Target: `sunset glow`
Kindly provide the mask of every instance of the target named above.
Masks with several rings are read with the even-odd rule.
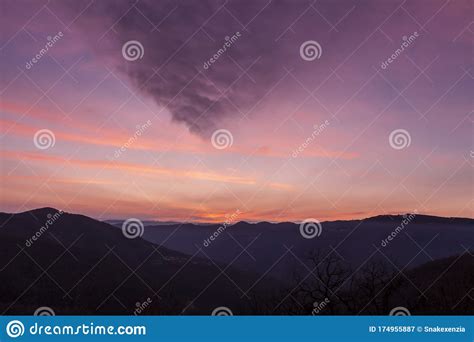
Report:
[[[100,3],[31,1],[30,6],[15,6],[13,0],[2,18],[0,110],[1,158],[1,208],[2,212],[18,212],[49,206],[103,220],[134,217],[167,221],[222,222],[239,209],[238,221],[300,221],[312,216],[320,221],[363,218],[376,215],[412,212],[442,216],[473,217],[473,129],[472,106],[473,74],[471,53],[472,31],[466,28],[472,19],[472,2],[465,0],[446,3],[434,1],[432,6],[392,1],[377,8],[369,2],[341,3],[337,6],[322,5],[321,14],[311,9],[297,21],[307,4],[302,2],[285,8],[275,2],[264,8],[265,2],[228,2],[228,12],[204,7],[191,13],[182,5],[166,16],[176,5],[162,1],[155,12],[146,11],[149,2],[140,3],[141,10],[132,9],[127,20],[118,20],[129,6],[119,3],[106,11]],[[122,47],[126,41],[137,40],[144,46],[143,58],[132,61],[123,58]],[[322,47],[321,57],[310,62],[300,57],[300,45],[313,39]],[[217,149],[210,140],[217,128],[230,131],[232,142],[227,148]],[[400,128],[409,133],[409,145],[399,150],[390,145],[390,133]],[[54,133],[54,144],[43,149],[35,145],[35,134],[42,128]],[[236,31],[241,34],[215,62],[202,67]],[[390,64],[381,65],[416,31],[418,36]],[[27,65],[59,31],[63,34],[35,64]],[[404,12],[404,8],[417,20],[419,24]]]

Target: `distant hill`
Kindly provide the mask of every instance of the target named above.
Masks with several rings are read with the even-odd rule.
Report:
[[[474,250],[472,249],[460,255],[442,259],[431,261],[408,272],[408,276],[413,284],[406,283],[402,293],[407,306],[410,306],[414,312],[421,311],[425,314],[430,315],[436,315],[440,312],[456,314],[474,314]],[[420,289],[425,292],[420,293]]]
[[[278,295],[263,296],[254,300],[253,314],[264,315],[278,315],[282,314],[305,315],[387,315],[394,311],[406,315],[474,315],[474,254],[470,250],[462,254],[429,262],[410,270],[397,268],[387,261],[369,261],[356,269],[334,255],[325,259],[319,255],[315,255],[311,263],[311,273],[307,272],[295,277],[291,285]]]
[[[173,225],[180,224],[180,222],[170,221],[160,221],[146,220],[142,220],[144,221],[140,221],[146,226],[157,225]],[[103,221],[103,222],[119,227],[121,227],[124,221],[126,220],[111,219],[113,220],[107,220]]]
[[[447,218],[423,215],[417,215],[402,227],[402,221],[407,219],[407,215],[374,216],[363,220],[324,222],[321,223],[322,230],[320,235],[307,240],[300,234],[300,225],[288,222],[282,223],[271,223],[265,222],[255,223],[239,222],[224,229],[204,250],[215,261],[228,263],[237,258],[232,265],[243,270],[261,273],[266,272],[285,281],[294,270],[301,271],[304,267],[301,262],[309,252],[316,250],[333,251],[353,265],[358,266],[369,258],[375,260],[384,260],[388,258],[400,267],[413,268],[429,261],[463,253],[465,248],[474,247],[474,220],[466,218]],[[190,224],[176,224],[164,226],[147,226],[143,237],[152,242],[183,253],[191,254],[204,245],[204,241],[220,229],[221,225],[211,225],[205,226]],[[386,240],[390,234],[395,234],[391,241]],[[241,249],[248,246],[243,254]]]
[[[400,224],[409,216],[382,216],[352,221],[322,222],[320,235],[308,240],[301,235],[300,225],[293,223],[255,223],[239,222],[231,226],[182,224],[173,223],[145,226],[143,238],[130,239],[123,234],[119,220],[113,225],[84,216],[60,212],[53,208],[42,208],[17,214],[0,213],[0,314],[31,314],[39,307],[46,306],[63,315],[82,314],[134,314],[139,306],[145,315],[176,314],[210,314],[215,307],[228,307],[236,314],[311,314],[316,304],[325,303],[325,309],[317,314],[387,314],[393,307],[406,306],[414,314],[472,314],[472,289],[474,285],[472,248],[474,244],[474,220],[415,215],[400,230]],[[393,238],[383,247],[381,241],[391,234]]]
[[[139,304],[152,300],[143,314],[180,314],[184,308],[187,314],[210,314],[215,307],[224,306],[233,307],[238,314],[240,307],[244,307],[246,297],[241,299],[242,292],[238,288],[247,289],[259,278],[256,274],[247,274],[210,261],[202,255],[192,256],[160,247],[140,238],[128,239],[116,228],[106,223],[100,222],[85,216],[59,212],[52,208],[44,208],[17,214],[0,213],[0,314],[32,314],[37,307],[46,306],[53,308],[57,314],[132,314]],[[266,282],[261,282],[251,290],[256,290]],[[44,229],[48,220],[53,223]],[[36,241],[30,240],[37,235]],[[220,273],[225,268],[225,274]]]

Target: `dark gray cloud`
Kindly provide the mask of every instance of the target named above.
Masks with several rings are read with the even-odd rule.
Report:
[[[443,3],[429,5],[399,1],[388,1],[381,5],[379,1],[298,1],[241,0],[235,1],[211,0],[155,1],[142,0],[138,2],[128,1],[97,1],[87,8],[87,2],[60,2],[56,5],[70,12],[72,17],[83,12],[73,27],[85,33],[84,37],[106,61],[110,61],[142,94],[149,96],[160,106],[167,106],[174,120],[186,124],[191,131],[202,136],[209,136],[227,118],[241,119],[244,115],[251,119],[259,109],[256,105],[284,74],[291,70],[293,78],[288,76],[280,86],[287,87],[289,96],[299,90],[304,97],[307,91],[300,86],[312,90],[327,79],[335,85],[322,87],[317,94],[327,102],[333,101],[336,108],[354,93],[394,50],[406,35],[418,30],[424,35],[408,53],[423,65],[431,61],[434,52],[441,54],[438,64],[451,63],[463,54],[452,48],[452,41],[462,27],[456,27],[450,17],[468,7],[467,0],[443,8],[445,25],[432,23],[441,16],[429,19]],[[307,40],[317,40],[323,48],[322,58],[315,63],[304,61],[299,56],[300,45]],[[139,41],[144,47],[144,58],[131,62],[122,57],[122,45],[131,40]],[[392,82],[397,86],[413,72],[402,63],[397,64],[390,75]],[[384,83],[371,91],[382,98],[394,90]],[[423,32],[411,16],[423,18],[430,26],[430,33]],[[468,49],[470,45],[462,43],[462,35],[457,42],[457,49]],[[341,99],[334,99],[334,88]],[[444,76],[446,68],[440,68],[439,73]],[[331,74],[337,70],[337,77]]]
[[[276,5],[268,1],[230,3],[223,1],[148,1],[113,3],[108,1],[100,3],[87,10],[87,15],[78,22],[78,26],[87,33],[88,39],[99,38],[94,44],[98,53],[108,58],[113,58],[120,72],[128,77],[134,86],[144,94],[151,96],[160,106],[167,106],[174,120],[186,124],[192,132],[206,136],[219,126],[221,119],[231,116],[241,118],[263,96],[265,92],[284,72],[282,61],[285,55],[275,53],[280,44],[273,41],[284,28],[284,23],[277,18],[282,17],[281,4]],[[139,41],[144,47],[144,57],[135,61],[126,61],[121,54],[122,45],[131,40]]]

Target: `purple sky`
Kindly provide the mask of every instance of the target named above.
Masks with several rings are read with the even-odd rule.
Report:
[[[419,212],[433,215],[473,217],[473,138],[472,1],[466,1],[183,1],[2,1],[1,33],[1,211],[17,212],[47,205],[104,219],[135,217],[167,220],[221,221],[239,209],[241,220],[297,221],[312,217],[321,220],[362,217],[387,213]],[[314,40],[322,47],[320,57],[309,61],[301,57],[300,46]],[[143,55],[137,59],[123,54],[123,45],[136,40]],[[215,130],[222,130],[232,145],[216,147]],[[39,146],[42,128],[55,144]]]

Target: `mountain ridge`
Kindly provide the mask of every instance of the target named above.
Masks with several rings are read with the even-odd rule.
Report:
[[[240,290],[227,277],[233,280],[241,288],[248,289],[260,276],[256,274],[247,272],[212,261],[197,253],[190,255],[155,244],[139,236],[130,237],[112,225],[78,214],[62,213],[56,209],[48,207],[16,214],[0,213],[0,314],[32,314],[37,307],[50,306],[59,314],[132,314],[136,303],[152,299],[153,305],[148,308],[150,314],[177,314],[176,309],[190,308],[187,313],[209,313],[224,302],[232,304],[242,302]],[[257,291],[267,282],[263,280],[251,289]],[[225,276],[221,271],[225,266]]]
[[[379,221],[387,222],[400,220],[410,215],[416,216],[412,223],[423,221],[424,222],[455,222],[474,223],[474,218],[465,217],[439,216],[423,214],[412,213],[407,213],[403,214],[377,215],[359,219],[330,220],[320,221],[321,224],[330,223],[342,223],[368,221]],[[191,225],[200,227],[205,226],[219,226],[223,224],[223,222],[190,222],[168,221],[142,220],[137,217],[139,219],[148,226],[171,225]],[[252,222],[241,220],[234,223],[227,225],[230,226],[240,225],[253,226],[260,224],[277,226],[287,224],[300,225],[301,222],[284,221],[278,222],[262,221]],[[57,212],[62,210],[52,207],[41,207],[16,213],[0,212],[0,215],[15,215],[33,213],[42,213],[46,211],[52,211]],[[121,224],[126,219],[113,219],[101,220],[84,214],[62,211],[65,213],[89,218],[100,222],[104,222],[113,225]]]
[[[288,298],[285,292],[294,288],[297,274],[305,276],[313,267],[307,253],[318,252],[324,259],[338,257],[338,263],[350,273],[364,265],[375,267],[372,271],[381,272],[381,282],[387,277],[394,280],[402,294],[388,292],[393,302],[372,306],[370,296],[361,300],[362,290],[355,288],[349,293],[355,307],[364,307],[363,314],[385,314],[394,306],[406,303],[418,313],[459,313],[472,312],[468,298],[461,299],[463,292],[459,290],[472,263],[472,254],[463,247],[472,248],[474,244],[472,220],[424,217],[414,230],[411,221],[385,247],[375,246],[399,225],[402,216],[384,216],[371,220],[323,222],[321,235],[306,238],[295,223],[270,223],[250,224],[245,222],[226,227],[207,247],[202,244],[219,225],[196,229],[193,225],[163,226],[161,230],[144,227],[143,236],[127,237],[121,228],[83,215],[63,212],[50,206],[16,214],[0,213],[0,314],[31,314],[40,306],[51,306],[59,315],[82,314],[132,314],[140,302],[151,302],[145,314],[210,314],[215,307],[229,306],[235,314],[308,314],[313,307],[280,307],[279,303]],[[409,282],[402,283],[395,265],[399,265],[419,288],[428,289],[436,300],[434,304],[417,302],[418,294]],[[325,314],[353,314],[360,311],[341,307],[336,298],[331,297],[332,307]],[[449,306],[443,305],[446,291],[450,293]],[[361,273],[361,287],[365,287],[367,273]],[[34,235],[38,237],[29,245],[24,243]],[[261,303],[270,311],[260,311]],[[386,266],[378,268],[384,261]],[[249,228],[239,229],[239,225]]]

